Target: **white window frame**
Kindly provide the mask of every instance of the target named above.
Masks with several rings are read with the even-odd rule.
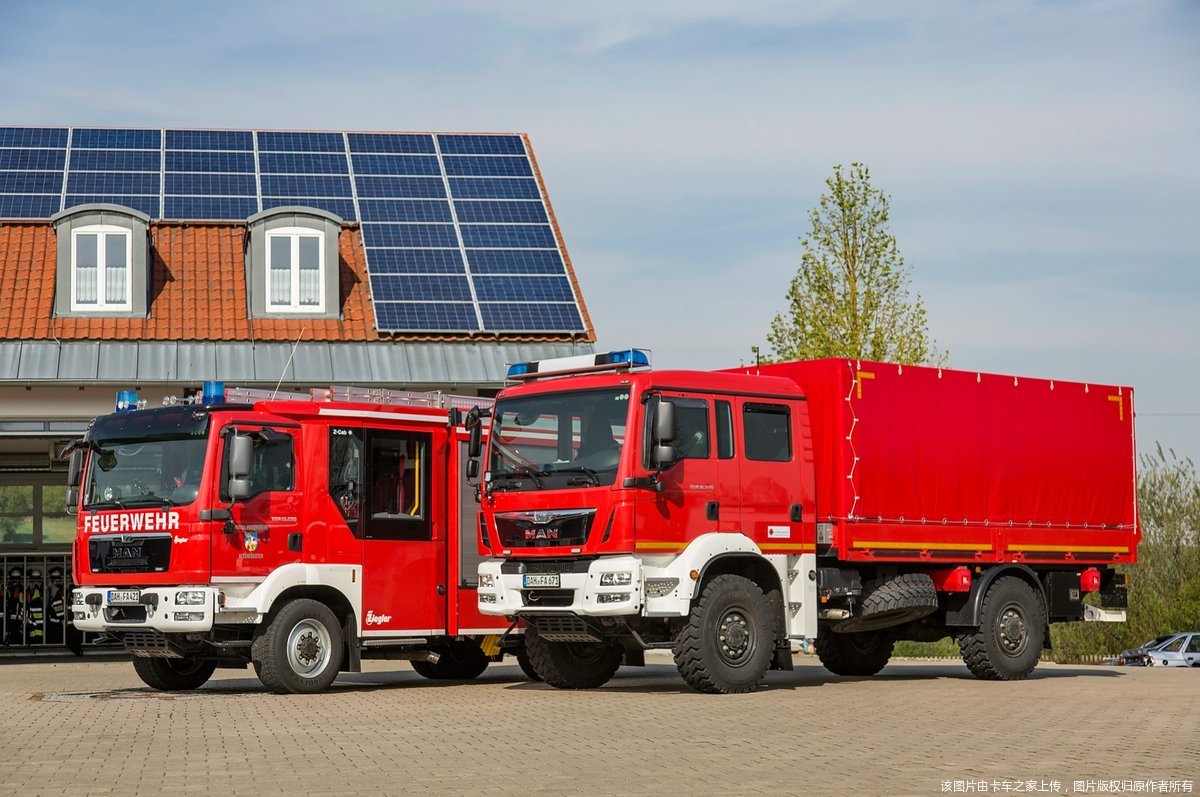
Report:
[[[273,314],[324,314],[326,304],[326,272],[325,235],[324,231],[309,227],[281,227],[267,230],[265,238],[264,278],[265,284],[265,312]],[[290,267],[291,287],[289,304],[273,303],[271,293],[272,265],[271,256],[273,239],[281,237],[289,238],[291,248]],[[300,276],[299,241],[301,237],[316,237],[318,244],[318,300],[316,304],[300,304]]]
[[[97,224],[72,229],[71,250],[71,312],[97,313],[112,312],[130,312],[132,308],[132,276],[134,267],[132,261],[132,232],[129,228],[115,225]],[[78,269],[77,265],[78,235],[98,235],[97,256],[97,284],[96,289],[97,301],[93,303],[79,303],[78,298]],[[109,235],[121,235],[125,240],[125,294],[120,301],[111,301],[107,294],[107,283],[106,266],[107,250],[106,240]]]

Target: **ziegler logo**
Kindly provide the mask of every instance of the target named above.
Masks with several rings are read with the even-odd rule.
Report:
[[[365,622],[368,625],[381,625],[391,621],[391,615],[381,614],[375,614],[372,610],[368,610]]]

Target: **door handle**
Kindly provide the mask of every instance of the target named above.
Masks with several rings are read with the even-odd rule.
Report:
[[[706,505],[706,519],[712,521],[717,521],[719,518],[719,502],[715,501],[709,501]]]
[[[802,504],[792,504],[790,507],[789,516],[791,521],[798,523],[802,522],[803,514]]]

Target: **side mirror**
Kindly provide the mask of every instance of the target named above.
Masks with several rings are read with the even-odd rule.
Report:
[[[655,407],[653,422],[653,442],[660,444],[669,444],[674,442],[676,436],[675,419],[675,406],[672,401],[660,400]]]
[[[465,424],[469,432],[468,445],[468,456],[473,459],[479,457],[482,452],[482,422],[483,412],[477,407],[473,407],[468,413],[466,417]]]
[[[245,480],[250,475],[252,467],[253,445],[252,439],[248,436],[235,433],[229,438],[228,453],[228,472],[231,480]]]
[[[69,460],[67,476],[67,486],[71,488],[77,488],[81,483],[83,464],[84,449],[77,448],[71,452]]]
[[[665,469],[675,462],[677,454],[676,448],[671,445],[658,444],[653,447],[652,452],[652,459],[653,463],[657,469],[661,470]]]
[[[468,443],[468,455],[473,461],[482,454],[482,425],[477,423],[476,425],[470,428]]]
[[[243,478],[230,478],[227,485],[227,492],[231,501],[235,502],[243,500],[249,496],[251,491],[251,483],[249,479]]]
[[[480,462],[476,459],[469,459],[466,464],[466,475],[468,479],[474,479],[478,478],[480,471]]]
[[[72,487],[67,489],[65,502],[67,513],[73,515],[77,512],[79,497],[79,491]]]

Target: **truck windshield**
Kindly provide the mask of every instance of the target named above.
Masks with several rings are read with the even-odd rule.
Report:
[[[490,443],[489,469],[494,490],[530,490],[611,485],[614,481],[625,437],[629,397],[628,389],[554,393],[500,400],[494,411]]]
[[[191,503],[197,497],[207,441],[204,437],[189,436],[148,441],[140,440],[108,440],[92,443],[89,472],[84,495],[84,509],[126,508],[152,506],[178,506]]]

